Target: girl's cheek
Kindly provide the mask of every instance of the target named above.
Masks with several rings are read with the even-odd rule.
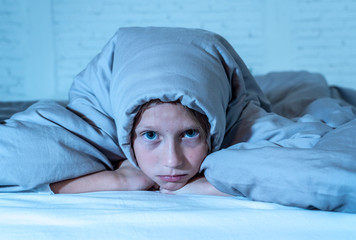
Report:
[[[136,145],[137,147],[135,148],[139,148],[139,149],[148,151],[153,150],[159,146],[160,142],[159,140],[149,140],[142,137],[141,137],[137,139]]]

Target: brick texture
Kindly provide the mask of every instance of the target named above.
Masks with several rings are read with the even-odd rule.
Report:
[[[38,0],[0,0],[0,100],[12,100],[45,98],[66,99],[72,80],[101,49],[118,27],[129,26],[175,26],[201,28],[217,32],[223,36],[232,44],[254,74],[259,74],[271,71],[294,70],[306,70],[323,73],[331,84],[356,88],[355,69],[356,61],[356,1],[350,0],[221,0],[129,0],[45,0],[48,7],[37,7]],[[45,64],[43,71],[30,71],[35,58],[38,68]],[[45,10],[47,18],[46,26],[41,28],[42,16]],[[30,47],[43,38],[51,44],[38,43],[36,48]],[[44,57],[32,58],[39,52]],[[42,87],[42,91],[37,90]]]
[[[6,99],[12,95],[21,96],[25,94],[23,88],[21,87],[27,79],[23,70],[25,64],[23,54],[24,50],[24,31],[26,31],[25,25],[26,17],[26,13],[20,0],[16,0],[10,1],[0,0],[0,100]]]

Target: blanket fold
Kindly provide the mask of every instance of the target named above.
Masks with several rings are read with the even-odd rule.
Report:
[[[104,145],[108,140],[97,131],[87,124],[78,116],[57,103],[49,101],[41,101],[34,104],[23,112],[18,113],[14,115],[3,124],[0,124],[0,167],[1,171],[0,180],[0,192],[7,192],[34,191],[35,190],[51,183],[84,175],[108,169],[112,169],[112,165],[108,159],[103,153],[96,143],[94,139],[104,139]],[[51,119],[51,115],[56,117],[56,119]]]
[[[207,179],[216,187],[222,191],[230,194],[246,196],[255,200],[291,205],[305,208],[335,211],[356,212],[356,149],[356,141],[354,137],[356,130],[356,108],[344,98],[339,95],[331,94],[324,78],[319,74],[314,74],[306,72],[286,72],[282,73],[273,73],[256,78],[271,103],[272,113],[267,113],[257,107],[249,108],[240,119],[240,125],[245,126],[237,131],[236,144],[209,155],[203,163],[202,168]]]

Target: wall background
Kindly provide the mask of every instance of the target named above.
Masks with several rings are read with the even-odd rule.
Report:
[[[330,84],[356,88],[356,1],[351,0],[194,0],[56,0],[0,0],[0,101],[10,100],[65,99],[72,80],[101,49],[118,28],[124,26],[175,26],[201,28],[217,32],[223,36],[232,44],[254,74],[262,74],[270,71],[293,70],[307,70],[324,74]]]

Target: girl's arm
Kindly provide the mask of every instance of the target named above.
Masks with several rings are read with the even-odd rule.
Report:
[[[191,179],[184,187],[175,191],[171,191],[164,189],[160,189],[160,192],[170,194],[197,194],[206,195],[225,196],[233,196],[222,192],[218,190],[211,184],[207,181],[203,174],[200,174]]]
[[[156,184],[144,174],[141,170],[137,169],[128,162],[128,160],[124,160],[120,165],[118,169],[114,171],[105,171],[99,172],[76,178],[50,184],[51,189],[55,193],[79,193],[101,191],[120,191],[147,190],[153,188]]]

